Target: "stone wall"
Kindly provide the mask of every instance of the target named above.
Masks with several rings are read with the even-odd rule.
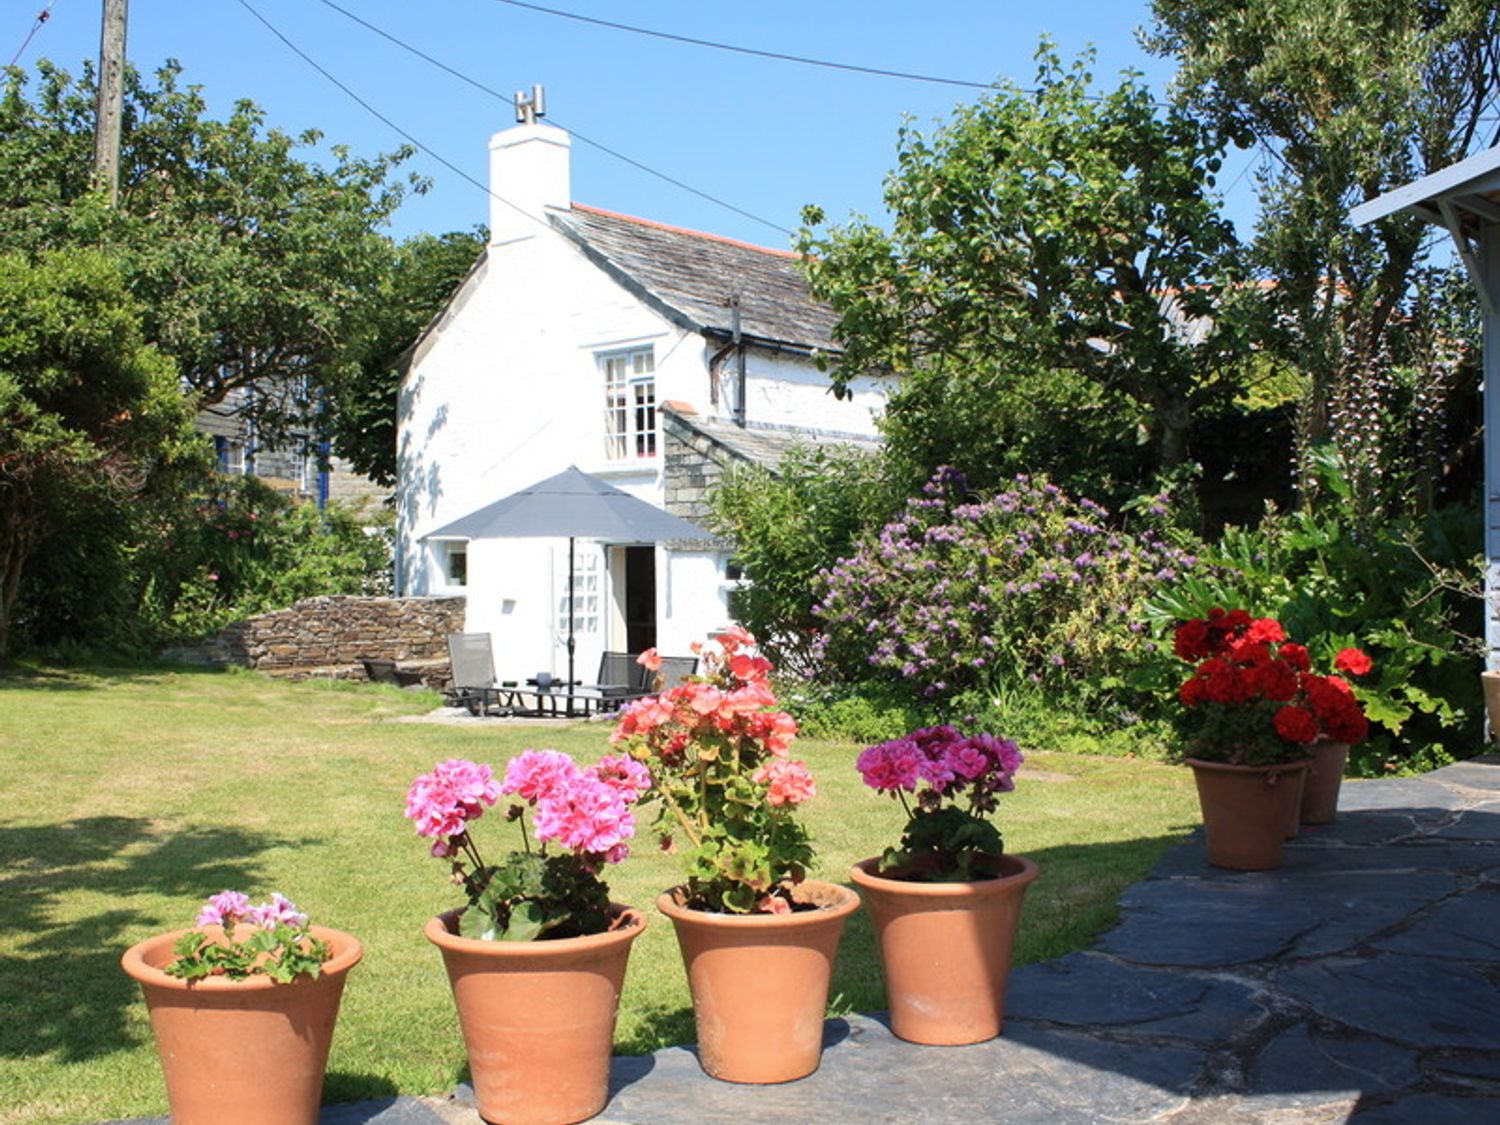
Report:
[[[670,410],[664,410],[659,413],[662,423],[664,444],[664,507],[672,514],[702,524],[710,513],[709,495],[718,484],[726,467],[735,460],[733,454],[709,437],[686,423]]]
[[[363,679],[361,657],[394,659],[431,672],[427,682],[439,684],[447,678],[447,634],[464,631],[465,598],[387,598],[348,596],[330,596],[305,599],[289,608],[265,614],[231,625],[219,634],[198,643],[169,650],[162,656],[189,663],[232,664],[295,678],[317,675]]]

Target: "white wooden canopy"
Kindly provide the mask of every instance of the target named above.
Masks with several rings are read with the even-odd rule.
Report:
[[[1489,669],[1500,670],[1500,313],[1500,167],[1500,145],[1393,190],[1350,210],[1350,220],[1356,227],[1405,210],[1447,230],[1452,237],[1465,267],[1478,292],[1483,312],[1483,402],[1485,470],[1486,637]]]

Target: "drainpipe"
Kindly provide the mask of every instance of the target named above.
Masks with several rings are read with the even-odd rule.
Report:
[[[735,424],[742,428],[746,427],[746,352],[742,337],[741,320],[741,298],[737,293],[730,298],[732,342],[737,351],[736,363],[737,390],[734,417]]]

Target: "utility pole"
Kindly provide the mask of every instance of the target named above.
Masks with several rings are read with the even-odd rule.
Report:
[[[127,10],[128,0],[103,0],[100,54],[98,72],[95,147],[95,170],[97,182],[107,190],[110,206],[115,206],[118,200],[120,155],[123,106],[123,75],[125,63]]]

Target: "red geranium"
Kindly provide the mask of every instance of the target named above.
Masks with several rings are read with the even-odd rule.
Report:
[[[1319,723],[1312,713],[1301,707],[1291,705],[1282,707],[1275,713],[1273,722],[1276,732],[1284,739],[1291,742],[1308,743],[1316,741],[1320,730]]]
[[[1213,609],[1204,617],[1179,624],[1173,644],[1178,656],[1196,665],[1177,695],[1191,717],[1193,754],[1201,757],[1250,764],[1265,764],[1305,756],[1307,746],[1322,737],[1355,744],[1368,734],[1368,722],[1349,682],[1340,676],[1313,673],[1307,647],[1288,640],[1284,627],[1273,618],[1253,618],[1244,610]],[[1348,647],[1337,654],[1335,667],[1353,676],[1369,673],[1374,663],[1360,650]]]
[[[1343,649],[1335,656],[1334,665],[1337,670],[1356,676],[1362,676],[1367,674],[1372,670],[1373,662],[1369,656],[1358,648],[1349,647]]]

